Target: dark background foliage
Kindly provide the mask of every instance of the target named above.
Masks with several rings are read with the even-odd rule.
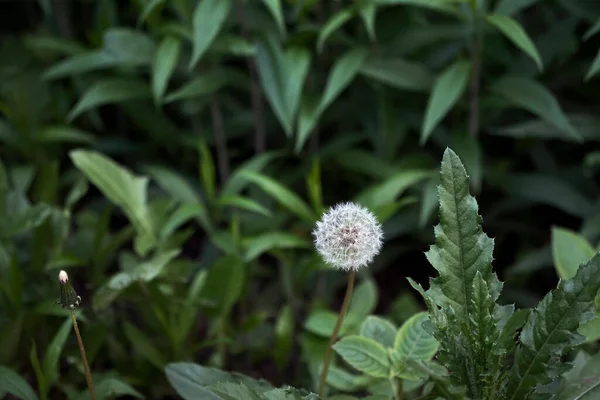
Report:
[[[400,322],[420,306],[405,276],[426,285],[433,271],[423,254],[433,240],[438,165],[445,147],[455,149],[467,167],[486,233],[495,240],[494,267],[505,284],[502,301],[529,308],[557,283],[551,248],[553,226],[576,230],[596,247],[600,238],[600,209],[598,180],[600,125],[598,91],[600,2],[580,0],[435,1],[423,8],[424,1],[230,1],[221,25],[214,0],[0,1],[0,155],[4,168],[1,234],[0,363],[15,370],[41,391],[40,379],[47,381],[46,398],[74,397],[83,386],[74,339],[65,337],[60,360],[36,372],[32,342],[43,364],[65,314],[51,307],[58,294],[57,271],[67,269],[83,302],[83,329],[94,373],[101,379],[117,378],[151,399],[173,394],[162,369],[166,362],[188,360],[242,372],[275,383],[310,387],[311,351],[327,342],[307,324],[314,312],[339,308],[344,276],[323,266],[310,246],[313,222],[325,208],[340,201],[357,200],[372,208],[383,222],[386,239],[383,252],[362,279],[376,283],[365,308]],[[157,229],[167,232],[144,252],[137,247],[138,225],[80,166],[74,165],[73,149],[94,150],[141,176],[149,176],[148,200]],[[505,34],[484,19],[491,14],[509,15],[521,25],[540,53],[543,70]],[[172,250],[178,254],[160,265],[157,276],[116,291],[114,278]],[[463,88],[460,74],[441,84],[444,73],[461,61],[469,68]],[[314,111],[325,90],[336,92],[320,114]],[[294,51],[287,64],[274,62],[279,48]],[[286,93],[298,87],[296,101],[286,112]],[[221,197],[231,181],[239,186]],[[281,15],[268,6],[282,4]],[[336,67],[342,79],[331,79]],[[213,40],[207,33],[216,24]]]

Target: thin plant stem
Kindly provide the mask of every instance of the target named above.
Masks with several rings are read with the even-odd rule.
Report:
[[[217,161],[221,183],[222,186],[227,181],[229,174],[229,162],[228,155],[226,134],[225,132],[223,118],[219,104],[215,95],[212,95],[210,102],[210,107],[212,119],[214,135],[217,153]]]
[[[394,400],[404,400],[403,385],[403,384],[402,380],[394,377],[392,378],[391,379],[391,383],[393,388]]]
[[[78,326],[77,320],[73,311],[71,311],[71,315],[73,323],[74,330],[76,335],[80,351],[84,367],[87,384],[90,394],[92,400],[96,400],[95,390],[94,387],[90,369],[88,364],[85,350],[81,335]]]
[[[351,300],[356,272],[353,268],[349,273],[347,287],[341,310],[339,315],[333,332],[329,341],[325,356],[324,363],[321,371],[319,389],[319,396],[323,398],[325,390],[327,376],[332,354],[332,347],[336,341],[344,318],[346,314]]]

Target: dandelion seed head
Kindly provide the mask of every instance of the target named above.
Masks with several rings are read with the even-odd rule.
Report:
[[[383,237],[381,226],[373,213],[366,208],[351,202],[337,204],[332,207],[324,214],[313,232],[315,247],[325,262],[335,268],[347,271],[360,269],[370,264],[381,249]]]

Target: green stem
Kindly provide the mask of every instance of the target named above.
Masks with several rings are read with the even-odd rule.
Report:
[[[83,342],[80,333],[74,311],[71,311],[71,315],[74,329],[77,339],[84,367],[87,384],[90,394],[92,400],[96,400],[96,397],[92,378],[90,369],[88,364],[85,350]]]
[[[324,397],[327,376],[332,354],[332,347],[335,343],[343,321],[348,309],[352,295],[356,271],[353,269],[349,272],[347,287],[341,310],[339,315],[331,337],[329,341],[325,356],[324,363],[321,372],[319,388],[319,396]]]
[[[392,385],[394,397],[395,400],[404,400],[403,389],[403,384],[402,380],[394,377],[393,376],[390,380]]]
[[[220,369],[226,369],[227,354],[226,337],[226,320],[227,322],[226,316],[222,316],[217,322],[218,326],[217,331],[217,345],[220,361]]]

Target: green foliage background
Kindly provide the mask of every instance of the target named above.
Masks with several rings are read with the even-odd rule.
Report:
[[[85,381],[67,313],[56,307],[58,270],[66,269],[84,305],[78,316],[99,392],[153,398],[176,395],[164,372],[167,363],[191,361],[266,379],[277,386],[288,384],[313,390],[318,366],[335,320],[345,276],[326,269],[312,248],[311,229],[323,210],[336,202],[354,200],[372,209],[383,223],[386,245],[373,267],[361,273],[343,333],[356,335],[371,314],[382,315],[399,325],[424,308],[405,278],[425,284],[434,272],[423,253],[434,240],[440,160],[445,147],[451,147],[465,164],[487,235],[494,239],[494,269],[505,284],[499,303],[533,307],[560,278],[573,278],[578,266],[597,253],[600,236],[599,146],[600,2],[580,0],[358,0],[354,1],[266,0],[41,1],[0,3],[0,237],[0,383],[28,381],[37,394],[23,393],[23,398],[83,398]],[[362,391],[367,383],[334,368],[331,386],[345,392]],[[593,352],[600,330],[591,321],[584,333]]]

